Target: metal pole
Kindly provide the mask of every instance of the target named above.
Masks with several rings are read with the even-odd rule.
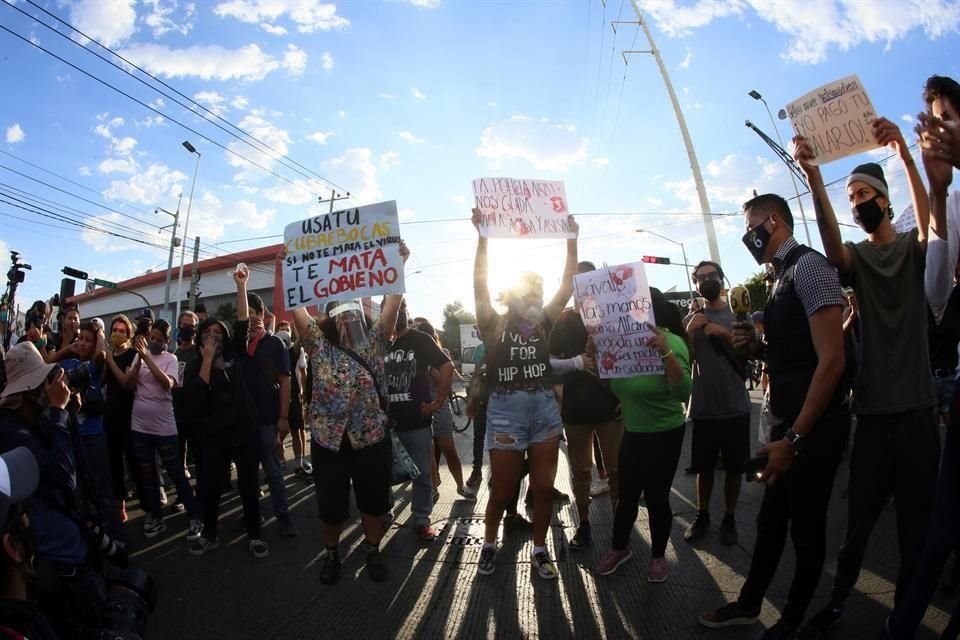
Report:
[[[178,206],[176,212],[172,214],[164,209],[158,207],[158,210],[173,216],[170,247],[168,261],[168,266],[165,278],[164,307],[163,308],[164,312],[169,311],[170,293],[170,288],[172,276],[173,261],[177,237],[177,232],[180,209],[180,201],[182,201],[182,193],[178,201]]]
[[[792,172],[788,171],[790,175],[792,184],[795,192],[800,210],[806,237],[807,245],[812,246],[811,238],[806,217],[804,208],[796,180]],[[785,149],[779,129],[765,100],[761,97],[760,99],[763,103],[768,113],[772,125],[777,136],[778,141],[781,147]]]
[[[185,258],[185,243],[187,235],[190,216],[199,166],[201,155],[198,151],[194,151],[197,156],[194,175],[192,183],[186,216],[183,237],[181,241],[181,257],[176,292],[176,310],[173,324],[177,321],[181,310],[181,300],[182,282]]]
[[[190,300],[189,304],[191,312],[196,310],[196,301],[199,276],[198,266],[200,243],[200,236],[195,237],[193,260],[191,275],[190,294]]]
[[[684,117],[664,63],[644,19],[642,10],[638,5],[638,0],[631,0],[632,5],[647,38],[662,76],[677,118],[688,156],[702,211],[711,260],[720,264],[720,259],[718,245],[710,207],[698,161]]]
[[[690,266],[685,252],[685,248],[683,242],[679,242],[683,256],[685,269],[687,278],[687,286],[690,297],[691,303],[694,299],[693,290],[691,289],[692,281],[690,271]]]

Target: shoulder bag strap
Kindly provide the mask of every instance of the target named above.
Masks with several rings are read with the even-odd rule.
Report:
[[[382,395],[380,391],[379,380],[375,373],[366,361],[361,356],[351,349],[338,345],[333,345],[338,349],[362,366],[370,375],[374,381],[375,387],[382,411],[387,414],[389,403]]]

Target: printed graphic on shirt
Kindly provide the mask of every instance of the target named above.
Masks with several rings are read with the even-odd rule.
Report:
[[[548,370],[548,361],[549,355],[546,341],[539,332],[534,332],[528,336],[516,331],[507,330],[501,335],[499,347],[501,351],[500,364],[497,368],[497,383],[534,382],[546,377]]]
[[[385,362],[386,379],[390,394],[390,403],[414,401],[414,385],[417,375],[417,363],[415,351],[399,349],[388,353]]]

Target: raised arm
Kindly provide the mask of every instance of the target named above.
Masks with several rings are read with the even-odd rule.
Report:
[[[952,182],[953,170],[951,164],[938,156],[931,145],[932,131],[936,126],[926,114],[919,114],[920,123],[916,129],[921,138],[923,150],[922,159],[930,187],[929,199],[931,218],[931,229],[937,238],[946,242],[933,242],[929,244],[926,258],[925,281],[925,289],[930,306],[935,309],[946,307],[953,286],[954,274],[960,240],[960,230],[947,228],[946,216],[948,189]]]
[[[817,222],[826,256],[830,262],[842,273],[849,273],[852,267],[852,256],[849,249],[843,243],[838,222],[827,193],[819,166],[811,164],[815,156],[808,142],[801,136],[796,136],[793,140],[795,146],[794,157],[806,176],[813,199]]]
[[[403,294],[393,294],[386,297],[378,322],[389,336],[395,329],[400,307],[403,299]],[[404,265],[404,269],[411,252],[402,240],[400,246],[400,254],[403,259]]]
[[[487,243],[487,239],[480,234],[480,226],[482,218],[482,214],[478,208],[473,208],[472,213],[472,222],[478,233],[478,242],[476,251],[474,271],[474,283],[475,307],[478,323],[481,327],[485,325],[491,317],[495,317],[496,313],[492,306],[488,283]]]
[[[928,229],[934,231],[939,238],[944,239],[946,235],[946,223],[945,218],[939,222],[930,220],[930,205],[925,187],[918,168],[898,126],[885,118],[880,117],[873,124],[873,133],[879,144],[890,147],[903,163],[908,180],[917,227],[918,235],[918,241],[925,246],[928,238]]]
[[[570,228],[575,234],[573,238],[567,240],[567,253],[564,271],[560,287],[552,300],[544,308],[544,313],[551,323],[555,322],[566,305],[574,291],[573,278],[577,271],[578,257],[578,243],[579,227],[571,214],[568,218]]]
[[[233,275],[237,290],[237,301],[236,305],[237,311],[237,320],[241,322],[249,321],[249,310],[247,296],[247,284],[248,272],[240,271],[235,271]]]

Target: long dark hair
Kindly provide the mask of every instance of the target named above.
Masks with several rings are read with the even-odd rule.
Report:
[[[651,287],[650,289],[653,309],[657,326],[668,330],[672,333],[686,340],[687,336],[686,332],[683,327],[682,320],[678,307],[667,301],[662,292],[658,289]]]
[[[205,331],[213,325],[218,325],[223,335],[223,356],[225,360],[231,360],[233,356],[232,349],[232,344],[230,338],[230,332],[226,324],[213,316],[208,316],[208,318],[200,323],[197,328],[196,337],[197,343],[200,347],[201,358],[202,356],[202,336]]]

